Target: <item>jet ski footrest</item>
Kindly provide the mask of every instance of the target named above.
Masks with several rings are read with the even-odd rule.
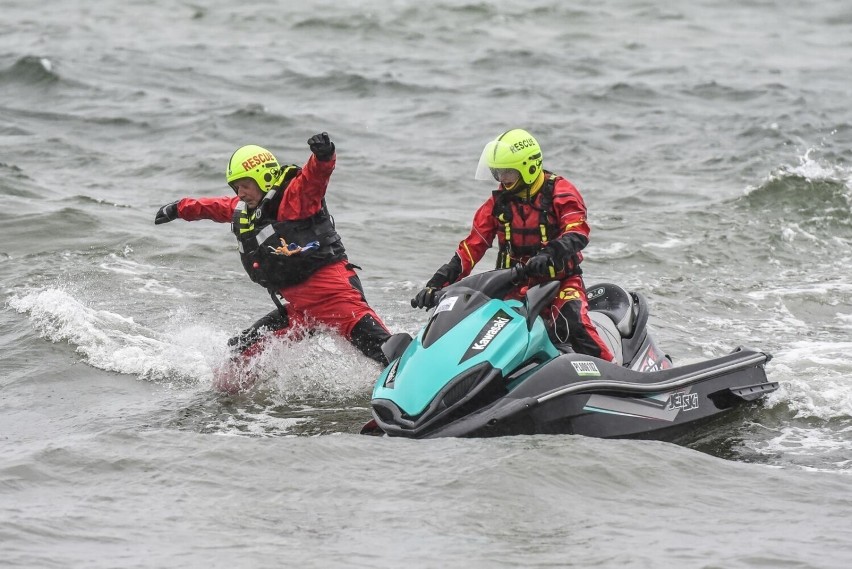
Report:
[[[728,408],[742,402],[751,402],[761,397],[778,389],[780,383],[776,382],[766,382],[757,384],[723,389],[710,394],[708,396],[718,408]]]

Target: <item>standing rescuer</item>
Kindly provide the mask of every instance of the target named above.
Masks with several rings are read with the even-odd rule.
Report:
[[[277,308],[228,343],[242,356],[252,356],[260,347],[264,329],[282,335],[295,325],[305,329],[313,322],[323,323],[337,330],[367,356],[381,363],[387,363],[380,348],[390,334],[380,319],[366,301],[360,280],[346,256],[343,244],[325,202],[327,187],[336,160],[335,147],[327,133],[320,133],[307,140],[312,153],[305,166],[280,165],[271,152],[259,146],[249,145],[237,149],[230,158],[225,179],[237,196],[209,198],[185,198],[163,206],[156,213],[155,224],[166,223],[178,218],[190,221],[205,219],[230,224],[238,242],[241,261],[251,280],[268,290]]]
[[[561,282],[560,292],[552,305],[542,313],[548,317],[551,337],[563,351],[570,346],[574,351],[612,361],[613,355],[599,336],[588,315],[588,304],[580,266],[583,258],[581,251],[590,241],[585,202],[576,187],[566,179],[543,169],[542,151],[536,139],[525,130],[512,129],[485,145],[477,168],[476,179],[497,181],[500,185],[475,213],[470,234],[462,240],[452,259],[440,268],[410,303],[416,308],[432,308],[440,297],[440,289],[468,275],[497,237],[499,248],[496,268],[508,268],[523,264],[528,286],[555,279]],[[509,292],[508,298],[520,298],[520,286]]]

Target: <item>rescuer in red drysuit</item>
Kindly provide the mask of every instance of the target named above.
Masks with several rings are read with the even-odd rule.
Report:
[[[277,308],[229,341],[229,345],[245,359],[260,350],[265,331],[281,336],[291,330],[309,330],[313,323],[325,324],[338,331],[367,356],[383,364],[387,363],[380,347],[391,334],[366,301],[360,280],[348,259],[325,202],[327,188],[336,160],[335,149],[326,132],[314,136],[308,141],[312,155],[304,166],[281,165],[269,151],[256,145],[243,146],[235,151],[229,162],[226,179],[236,195],[211,198],[185,198],[161,207],[155,216],[155,225],[179,218],[189,221],[205,219],[230,224],[238,242],[242,264],[251,279],[268,290]],[[287,301],[283,305],[278,296]]]
[[[536,140],[527,131],[516,129],[506,132],[485,147],[477,171],[477,179],[493,179],[499,182],[498,188],[475,213],[470,234],[462,240],[452,259],[438,270],[411,302],[415,308],[432,308],[441,297],[440,289],[468,275],[497,237],[499,247],[497,269],[522,265],[529,280],[522,285],[529,286],[552,280],[559,280],[561,284],[559,294],[551,306],[543,311],[553,341],[561,350],[569,350],[611,361],[613,356],[606,343],[602,341],[588,315],[588,305],[580,264],[583,258],[581,251],[588,243],[590,230],[584,201],[576,187],[567,180],[542,169],[542,152]],[[521,298],[521,285],[509,292],[506,298]]]

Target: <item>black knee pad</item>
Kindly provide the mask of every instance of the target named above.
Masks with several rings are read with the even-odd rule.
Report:
[[[381,346],[390,337],[390,333],[371,315],[368,314],[361,318],[356,324],[351,333],[351,341],[354,346],[367,356],[384,365],[388,364],[387,360],[381,350]]]

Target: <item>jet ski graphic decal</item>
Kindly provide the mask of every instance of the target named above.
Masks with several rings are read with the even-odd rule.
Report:
[[[673,422],[681,410],[686,411],[698,409],[698,393],[690,393],[691,388],[672,393],[667,393],[641,398],[628,399],[597,394],[591,395],[582,409],[585,411],[614,414]]]

